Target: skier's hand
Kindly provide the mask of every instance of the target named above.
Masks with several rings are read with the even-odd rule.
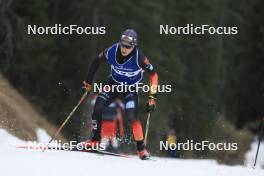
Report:
[[[89,92],[91,90],[92,86],[88,83],[85,81],[83,81],[83,84],[82,88],[83,92]]]
[[[154,112],[156,108],[156,95],[149,95],[148,99],[149,97],[147,104],[147,112],[150,113]]]

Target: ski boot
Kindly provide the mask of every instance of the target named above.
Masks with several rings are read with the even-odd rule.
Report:
[[[142,160],[146,160],[150,159],[150,155],[148,151],[145,149],[144,149],[140,151],[137,151],[137,153],[140,159]]]
[[[100,138],[101,138],[100,134],[93,134],[92,138],[88,140],[84,141],[80,143],[79,144],[81,148],[82,146],[82,150],[99,150],[100,148]]]
[[[110,145],[110,139],[106,137],[103,137],[100,142],[100,146],[105,148],[106,151],[109,147]]]
[[[147,151],[143,140],[139,141],[137,141],[137,153],[140,159],[142,160],[146,160],[150,159],[150,155],[148,151]]]

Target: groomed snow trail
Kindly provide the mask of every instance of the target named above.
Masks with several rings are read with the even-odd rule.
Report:
[[[0,128],[0,175],[3,176],[74,176],[78,175],[85,176],[133,176],[137,175],[152,176],[226,176],[264,176],[264,169],[253,169],[249,167],[239,166],[232,166],[220,165],[213,160],[178,159],[159,158],[155,157],[155,161],[140,161],[137,157],[129,158],[125,158],[87,153],[63,151],[48,150],[44,152],[36,150],[21,149],[14,147],[18,145],[25,145],[25,141],[22,141],[11,135],[4,130]]]

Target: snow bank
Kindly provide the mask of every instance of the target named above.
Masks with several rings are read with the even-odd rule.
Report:
[[[47,144],[50,140],[51,138],[48,134],[44,129],[38,128],[36,131],[38,142],[41,143]]]
[[[25,145],[26,143],[25,141],[21,140],[18,138],[10,134],[5,130],[0,128],[0,150],[5,147],[6,148],[7,146],[7,148],[13,145],[14,144],[18,144]]]

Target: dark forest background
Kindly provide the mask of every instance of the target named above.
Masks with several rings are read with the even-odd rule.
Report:
[[[179,140],[193,139],[198,141],[206,139],[213,141],[230,141],[239,143],[239,151],[231,153],[211,152],[183,152],[181,157],[193,157],[216,158],[220,161],[232,163],[242,162],[243,155],[249,147],[252,138],[250,134],[256,132],[259,118],[263,116],[264,94],[264,25],[263,21],[264,13],[264,2],[259,0],[242,0],[238,1],[214,0],[181,1],[177,0],[134,1],[80,0],[71,1],[67,0],[40,0],[5,0],[0,2],[0,70],[20,92],[28,98],[43,115],[44,113],[50,122],[60,125],[81,96],[81,84],[87,74],[90,62],[105,48],[118,40],[121,32],[127,28],[134,28],[139,34],[139,47],[149,58],[158,72],[160,84],[172,84],[173,92],[159,95],[157,111],[152,115],[150,133],[150,150],[155,154],[161,154],[158,149],[159,140],[168,129],[173,128],[176,132]],[[214,26],[237,26],[239,31],[238,35],[159,35],[159,24],[165,24],[176,26],[184,26],[189,23],[197,25],[208,24]],[[64,25],[76,24],[80,26],[106,26],[106,35],[27,35],[27,24],[33,24],[44,26],[52,26],[56,23]],[[65,128],[63,132],[68,139],[75,139],[79,137],[81,123],[83,116],[80,110]],[[140,94],[140,109],[141,117],[145,122],[145,103],[147,99],[147,94]],[[97,75],[96,80],[101,82],[106,74],[106,66],[102,66]],[[143,82],[148,83],[147,74]]]

